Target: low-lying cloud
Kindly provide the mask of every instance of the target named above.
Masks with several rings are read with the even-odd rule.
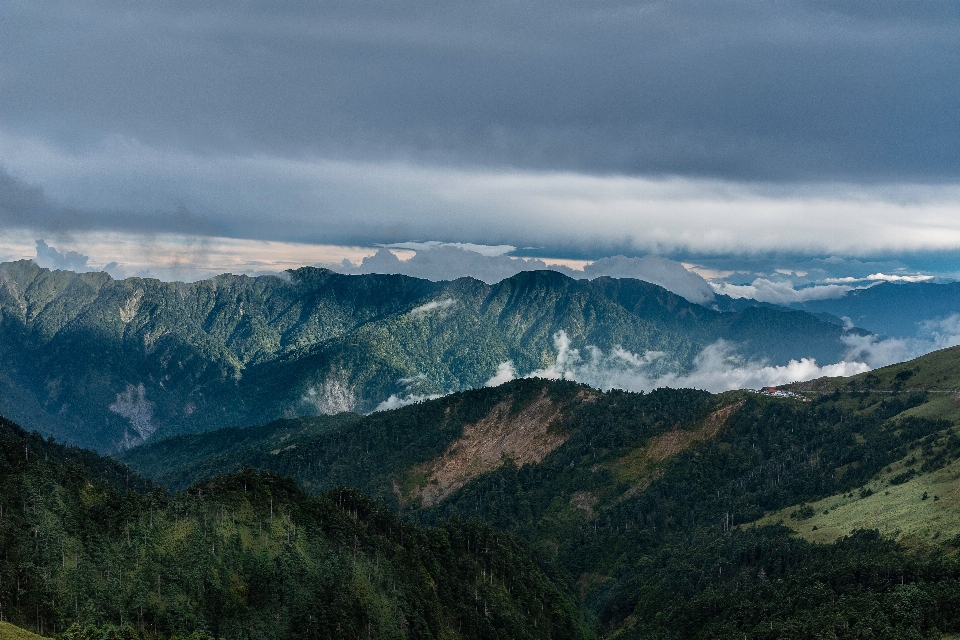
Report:
[[[712,282],[713,289],[719,294],[723,294],[735,298],[747,298],[774,304],[787,305],[812,301],[840,298],[856,287],[838,284],[817,285],[799,288],[794,288],[792,281],[773,281],[762,278],[757,278],[749,285],[736,285],[723,282]]]
[[[449,308],[456,304],[456,299],[447,297],[446,299],[432,301],[416,307],[409,312],[412,315],[427,313],[436,310]]]
[[[381,402],[374,408],[373,412],[386,411],[400,408],[405,406],[439,398],[443,396],[440,394],[391,394],[388,399]]]
[[[936,276],[928,275],[893,275],[881,273],[875,273],[861,278],[854,277],[832,278],[827,278],[823,282],[832,283],[849,283],[869,281],[876,282],[913,283],[931,281]]]
[[[845,358],[860,360],[875,368],[916,358],[936,350],[960,345],[960,315],[956,313],[944,318],[930,320],[920,323],[917,337],[901,338],[881,338],[875,335],[859,335],[851,333],[844,334],[841,339],[847,347]]]
[[[661,387],[702,389],[715,393],[737,389],[754,389],[810,380],[822,377],[847,377],[920,356],[933,350],[960,345],[960,313],[923,323],[921,327],[922,338],[883,339],[876,336],[845,333],[841,338],[847,347],[844,360],[820,366],[814,358],[803,358],[779,365],[747,359],[737,354],[735,344],[722,340],[706,346],[696,357],[690,370],[658,374],[653,371],[668,354],[652,350],[637,354],[617,346],[607,352],[591,344],[581,349],[573,348],[569,337],[563,329],[555,333],[553,338],[556,357],[550,366],[523,374],[517,371],[514,362],[509,360],[500,363],[494,375],[484,383],[486,387],[498,386],[519,377],[577,381],[602,390],[619,389],[636,392],[647,392]],[[393,395],[376,407],[376,411],[392,409],[441,396],[408,393]]]
[[[483,385],[486,387],[495,387],[510,381],[517,377],[516,370],[513,362],[508,360],[500,363],[495,374]]]
[[[391,394],[388,398],[377,405],[372,412],[386,411],[400,408],[405,406],[439,398],[446,394],[433,392],[427,390],[431,385],[426,375],[421,373],[412,376],[399,379],[398,384],[402,386],[403,390],[395,394]]]
[[[657,375],[653,370],[667,354],[653,350],[638,354],[616,346],[608,352],[590,344],[582,349],[573,348],[566,332],[562,330],[553,335],[556,358],[548,367],[520,374],[511,360],[500,362],[495,373],[483,386],[490,387],[498,386],[519,377],[577,381],[602,390],[619,389],[636,392],[647,392],[661,387],[702,389],[715,393],[737,389],[754,389],[809,380],[821,377],[846,377],[869,371],[874,368],[914,358],[936,349],[960,345],[960,313],[923,324],[924,339],[882,339],[872,335],[845,334],[842,339],[848,348],[844,360],[820,366],[814,358],[803,358],[780,365],[746,359],[737,354],[735,344],[721,340],[707,346],[697,355],[688,371]],[[441,395],[410,393],[393,394],[376,407],[375,411],[388,410],[436,398]]]
[[[664,356],[660,351],[635,354],[618,347],[608,352],[592,346],[585,347],[584,352],[571,348],[569,338],[563,330],[554,335],[554,345],[557,351],[556,361],[547,368],[530,372],[526,377],[572,380],[605,390],[616,388],[631,391],[648,391],[661,387],[704,389],[715,393],[735,389],[773,386],[825,376],[849,376],[871,370],[871,366],[864,362],[846,361],[821,366],[812,358],[791,361],[785,365],[774,365],[744,359],[736,354],[734,345],[725,341],[719,341],[704,348],[696,358],[690,371],[657,376],[650,373],[649,366]]]

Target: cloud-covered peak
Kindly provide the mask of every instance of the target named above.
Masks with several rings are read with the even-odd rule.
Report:
[[[36,240],[36,256],[34,260],[39,266],[55,270],[68,270],[78,272],[88,271],[87,265],[89,257],[78,252],[74,251],[61,252],[46,243],[43,239]]]
[[[390,249],[382,248],[374,255],[364,258],[359,266],[345,260],[338,265],[320,265],[347,274],[379,273],[408,275],[435,281],[451,280],[461,277],[472,277],[493,284],[523,271],[553,270],[578,279],[594,279],[603,276],[638,279],[658,285],[697,304],[706,304],[714,300],[714,292],[709,283],[699,275],[686,269],[681,263],[657,256],[630,258],[621,255],[600,259],[586,265],[581,272],[561,264],[552,264],[537,258],[523,258],[497,254],[491,251],[487,255],[452,244],[417,243],[421,248],[409,260],[400,260]]]
[[[436,281],[452,280],[462,277],[472,277],[490,284],[498,282],[522,271],[548,269],[547,264],[540,260],[526,260],[500,255],[486,255],[449,244],[441,244],[418,249],[414,256],[407,260],[401,260],[387,248],[380,248],[375,255],[364,258],[359,266],[346,261],[331,268],[342,273],[355,274],[377,273],[400,274]],[[419,243],[422,247],[426,243]]]
[[[606,276],[617,278],[633,278],[659,285],[695,303],[706,304],[714,300],[714,291],[708,282],[701,276],[687,269],[680,263],[666,258],[655,256],[645,256],[638,258],[630,258],[620,255],[598,260],[584,267],[583,272],[584,276],[591,278]]]

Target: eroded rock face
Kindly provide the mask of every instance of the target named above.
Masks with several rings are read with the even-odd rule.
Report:
[[[516,414],[511,415],[512,397],[494,407],[488,415],[474,424],[466,426],[461,437],[450,445],[441,457],[427,463],[415,470],[427,476],[426,484],[415,489],[415,496],[421,497],[424,507],[436,504],[474,478],[495,469],[509,459],[519,465],[540,462],[550,453],[566,441],[570,435],[550,426],[560,417],[560,409],[551,400],[544,389],[543,394],[535,401]]]
[[[673,456],[688,448],[696,442],[710,439],[715,436],[730,416],[743,406],[745,401],[740,401],[720,408],[709,414],[702,424],[696,430],[676,430],[667,432],[651,439],[646,451],[648,458],[654,461],[661,461]]]
[[[147,399],[145,386],[142,382],[135,386],[128,383],[124,392],[117,394],[116,401],[109,406],[109,410],[127,419],[135,435],[127,431],[120,442],[116,445],[119,451],[125,450],[148,440],[156,429],[153,419],[155,403]]]
[[[729,418],[745,404],[744,399],[719,408],[712,412],[694,429],[675,429],[651,438],[645,447],[638,448],[614,463],[611,469],[623,478],[633,485],[620,499],[625,499],[647,489],[652,481],[661,473],[659,463],[680,453],[698,442],[708,440],[716,436]]]

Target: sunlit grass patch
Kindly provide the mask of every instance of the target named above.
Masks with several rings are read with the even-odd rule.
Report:
[[[0,622],[0,640],[39,640],[43,637],[5,622]]]
[[[950,421],[956,424],[960,424],[960,403],[954,393],[932,393],[924,404],[907,410],[900,414],[898,418],[911,416],[932,419],[941,419]]]
[[[960,461],[956,461],[939,470],[915,477],[901,484],[890,484],[890,480],[903,473],[909,467],[902,461],[887,468],[860,490],[832,496],[808,504],[813,514],[803,519],[799,505],[771,512],[756,524],[772,524],[780,521],[806,539],[813,542],[830,543],[856,529],[877,529],[885,536],[893,537],[910,546],[947,545],[960,533]]]

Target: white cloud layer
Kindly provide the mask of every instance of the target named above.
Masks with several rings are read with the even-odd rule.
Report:
[[[724,294],[734,298],[748,298],[763,302],[785,305],[810,301],[839,298],[856,287],[837,284],[817,285],[795,289],[791,281],[773,281],[763,278],[756,278],[751,285],[736,285],[723,282],[712,282],[711,284],[717,294]]]
[[[426,313],[440,309],[446,309],[456,304],[456,300],[448,297],[444,299],[432,301],[419,306],[410,311],[411,315]]]
[[[657,351],[635,354],[618,346],[606,352],[594,346],[587,346],[583,350],[572,348],[570,338],[563,329],[554,334],[555,361],[549,366],[520,376],[511,360],[500,362],[495,373],[483,386],[495,387],[519,377],[574,381],[605,390],[615,388],[636,392],[665,387],[702,389],[715,393],[737,389],[754,389],[810,380],[821,377],[846,377],[869,371],[875,368],[911,359],[937,349],[960,345],[960,314],[954,314],[946,318],[925,322],[921,328],[922,338],[898,339],[881,339],[872,335],[864,336],[848,333],[841,338],[848,348],[843,361],[820,366],[814,358],[803,358],[780,365],[748,360],[736,354],[735,344],[721,340],[707,346],[696,356],[691,370],[685,373],[651,374],[651,366],[667,354]],[[407,393],[392,395],[376,407],[375,411],[388,410],[439,397],[438,394],[418,394],[408,391],[413,378],[400,381],[408,386]]]
[[[574,380],[601,389],[617,388],[632,391],[648,391],[661,387],[704,389],[715,393],[735,389],[773,386],[825,376],[847,376],[868,371],[871,367],[864,362],[844,361],[823,366],[818,365],[814,359],[806,358],[779,366],[745,360],[735,354],[733,345],[727,342],[719,341],[706,347],[695,359],[693,369],[688,373],[650,376],[647,366],[661,357],[662,353],[650,352],[640,355],[616,348],[607,353],[595,347],[587,347],[585,356],[576,349],[571,349],[569,339],[565,332],[560,331],[553,337],[557,355],[555,362],[548,368],[531,372],[528,377]]]
[[[65,148],[0,130],[0,164],[29,191],[37,214],[28,219],[11,208],[0,220],[2,227],[77,230],[75,224],[123,225],[129,231],[140,225],[156,230],[215,229],[221,236],[341,244],[396,243],[420,237],[490,246],[619,247],[638,253],[663,253],[675,250],[714,254],[788,251],[812,254],[872,255],[884,251],[954,250],[960,248],[960,185],[890,184],[874,187],[849,184],[775,185],[694,178],[590,175],[581,173],[443,167],[392,162],[368,162],[258,155],[202,154],[147,145],[135,139],[113,136],[92,147]],[[100,219],[97,212],[119,212],[124,214]]]
[[[859,359],[874,368],[912,359],[935,350],[960,345],[960,314],[953,314],[945,318],[931,320],[921,323],[917,337],[909,338],[893,338],[881,339],[874,335],[863,336],[852,334],[846,334],[841,338],[848,348],[845,357],[851,359]]]
[[[510,381],[516,378],[516,372],[514,364],[512,361],[506,361],[499,364],[496,373],[483,385],[486,387],[495,387]]]
[[[827,278],[823,282],[832,283],[849,283],[869,281],[878,282],[899,282],[912,283],[929,281],[935,278],[931,275],[890,275],[882,273],[875,273],[862,278],[851,277],[835,278]]]
[[[439,398],[441,394],[428,394],[424,395],[414,394],[408,394],[404,395],[392,394],[388,398],[377,405],[373,412],[386,411],[400,408],[405,406]]]

